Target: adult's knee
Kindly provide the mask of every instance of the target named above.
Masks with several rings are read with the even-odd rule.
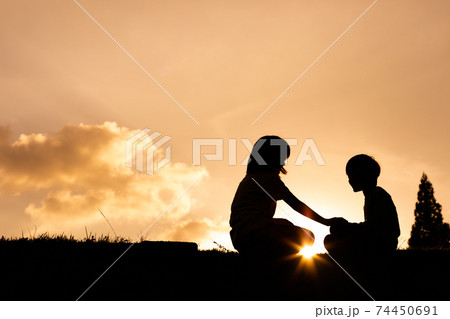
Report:
[[[306,229],[302,229],[302,240],[303,244],[311,245],[313,244],[315,240],[315,236],[313,232],[311,231]]]

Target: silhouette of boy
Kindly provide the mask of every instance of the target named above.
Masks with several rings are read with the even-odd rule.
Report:
[[[350,256],[353,258],[363,255],[367,257],[371,256],[375,258],[391,255],[396,250],[400,233],[399,223],[396,208],[389,194],[382,188],[377,185],[377,180],[380,174],[380,166],[373,157],[363,154],[352,157],[346,165],[346,172],[349,179],[349,183],[355,192],[362,191],[365,197],[364,210],[364,222],[360,223],[350,223],[346,221],[333,225],[330,229],[330,234],[325,239],[325,246],[331,255]]]
[[[306,229],[296,226],[286,219],[274,218],[277,200],[283,200],[291,207],[299,213],[320,223],[328,226],[341,219],[327,219],[322,217],[298,199],[285,185],[280,178],[280,173],[287,174],[284,165],[290,154],[290,148],[286,141],[277,136],[264,136],[257,141],[252,150],[247,167],[247,174],[239,185],[231,206],[230,226],[232,227],[230,234],[234,247],[242,254],[262,254],[268,256],[283,256],[298,253],[302,246],[312,245],[314,241],[314,236],[312,232]]]

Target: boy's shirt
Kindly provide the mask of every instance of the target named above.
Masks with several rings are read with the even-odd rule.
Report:
[[[378,186],[365,196],[364,213],[365,222],[361,223],[367,230],[376,232],[380,234],[380,239],[382,237],[396,240],[400,234],[400,230],[397,212],[391,197],[383,188]]]

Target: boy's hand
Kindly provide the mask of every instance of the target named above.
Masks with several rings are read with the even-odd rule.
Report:
[[[331,219],[330,220],[330,234],[335,235],[340,235],[345,234],[350,224],[346,219],[342,218],[333,218]]]
[[[341,217],[336,217],[328,219],[328,225],[331,226],[346,224],[349,222],[345,219]]]

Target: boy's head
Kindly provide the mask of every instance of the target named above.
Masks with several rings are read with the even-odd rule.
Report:
[[[380,174],[380,166],[376,160],[371,156],[364,154],[360,154],[351,158],[347,163],[346,168],[346,172],[348,176],[350,184],[355,192],[361,191],[368,187],[377,185],[377,179]]]

